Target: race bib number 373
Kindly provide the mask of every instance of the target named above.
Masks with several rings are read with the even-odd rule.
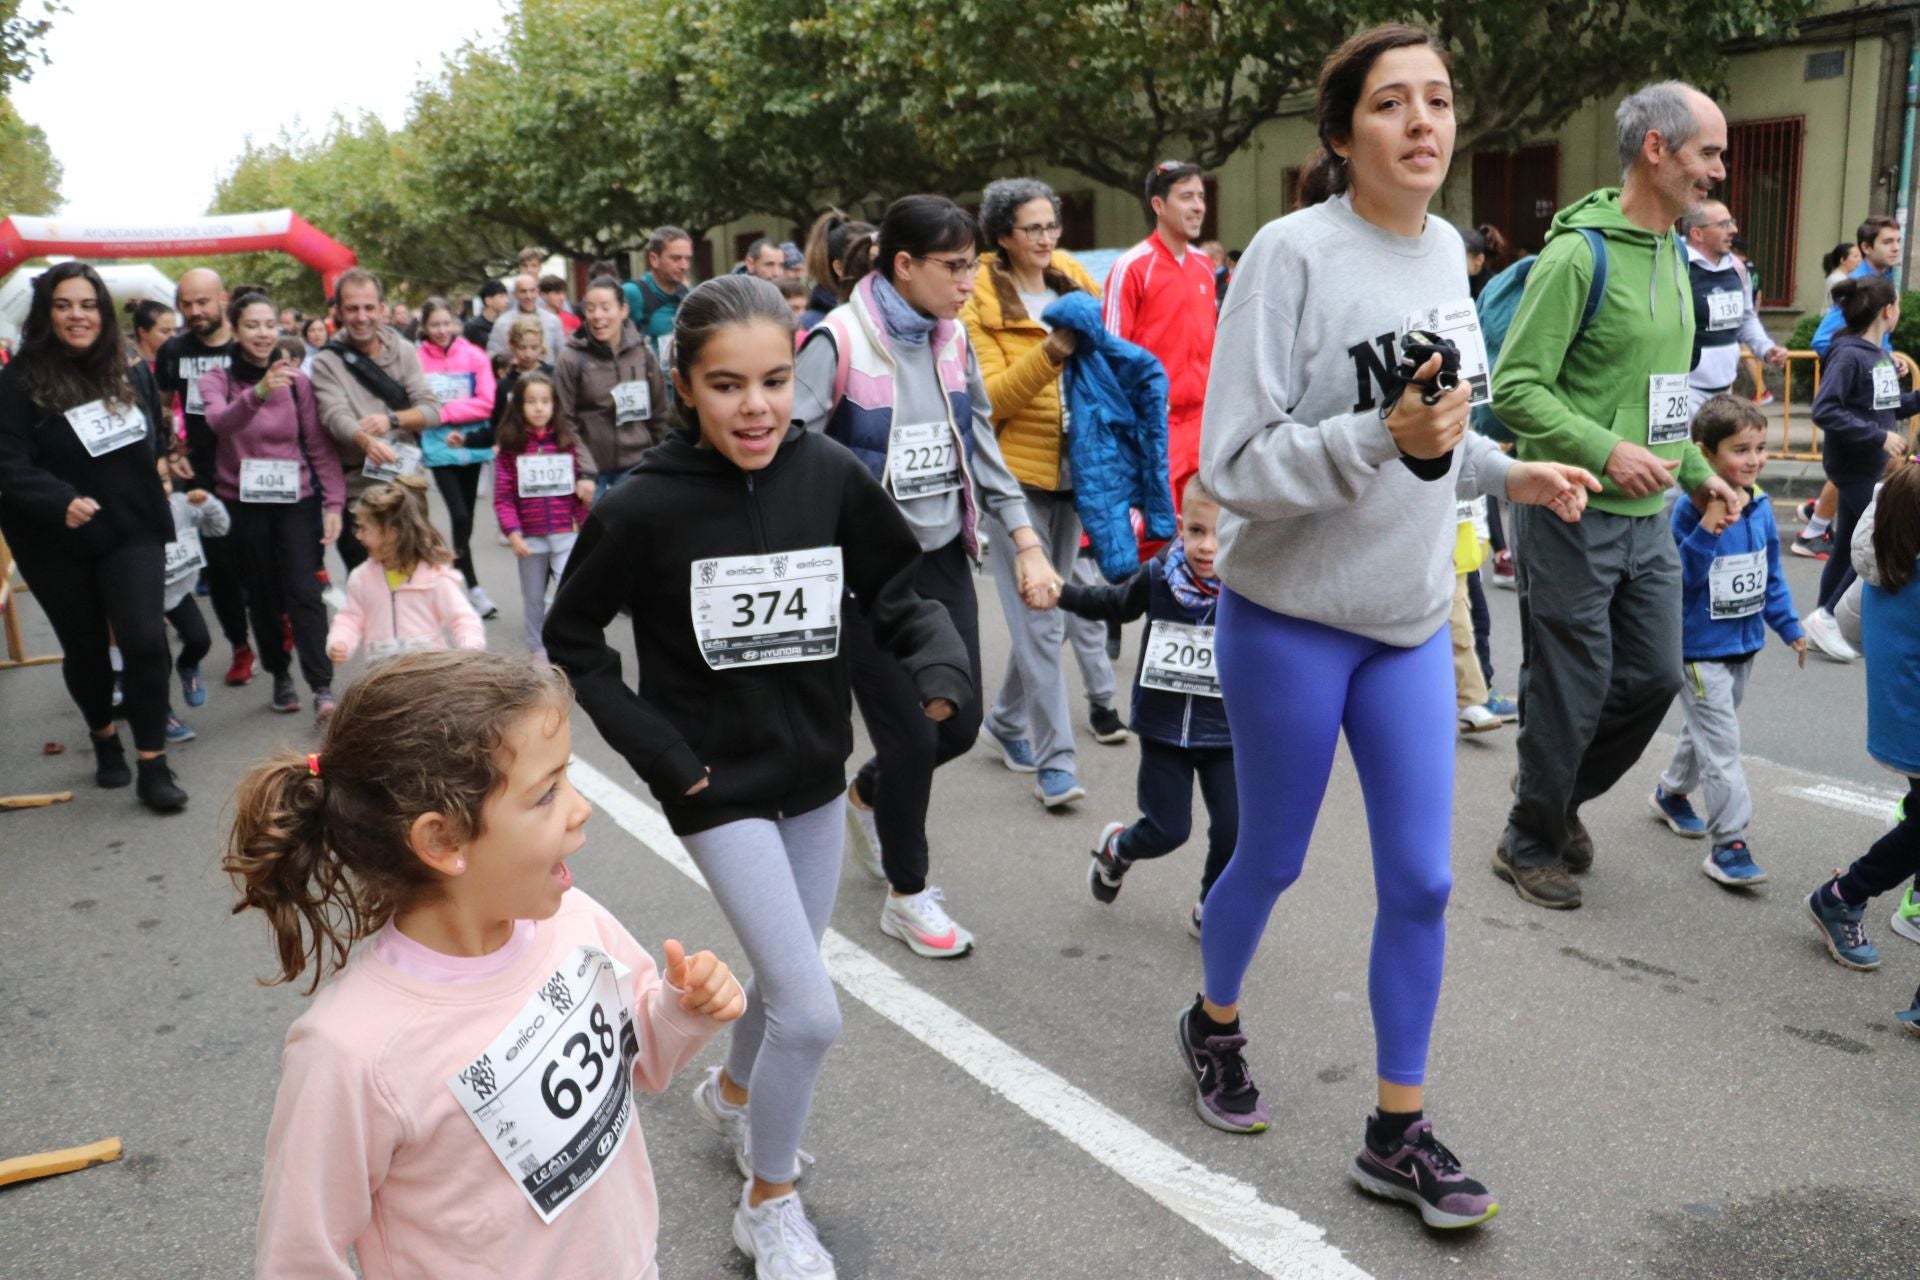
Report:
[[[828,659],[836,655],[844,577],[842,551],[837,546],[700,560],[691,565],[691,608],[694,631],[704,660],[712,670]]]
[[[615,1159],[632,1127],[632,1065],[638,1050],[628,1002],[632,972],[596,947],[579,946],[555,969],[485,1050],[446,1083],[491,1150],[545,1223],[551,1223],[587,1189]]]

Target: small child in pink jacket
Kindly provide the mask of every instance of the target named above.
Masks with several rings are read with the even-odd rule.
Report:
[[[367,1280],[420,1276],[657,1278],[658,1195],[632,1097],[635,1085],[658,1093],[747,1002],[739,982],[715,955],[664,942],[665,973],[608,911],[574,887],[566,860],[582,847],[591,805],[569,784],[568,690],[563,676],[494,654],[447,651],[402,655],[346,690],[317,753],[257,765],[241,783],[224,862],[245,907],[262,910],[274,929],[280,982],[334,975],[288,1032],[266,1154],[255,1263],[258,1276],[352,1278],[352,1254]]]
[[[453,648],[485,649],[485,631],[458,572],[449,567],[454,556],[426,516],[425,479],[414,474],[367,491],[352,507],[359,538],[369,558],[350,574],[346,587],[347,600],[329,629],[327,651],[331,662],[343,664],[364,641],[370,658],[377,660],[416,650],[448,648],[447,634],[451,633]]]

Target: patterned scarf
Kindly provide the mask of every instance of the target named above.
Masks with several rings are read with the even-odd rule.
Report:
[[[906,346],[919,346],[927,343],[938,322],[915,309],[883,275],[875,275],[872,291],[873,300],[878,304],[881,320],[890,337]]]
[[[1165,568],[1166,580],[1177,601],[1185,608],[1203,610],[1212,607],[1217,601],[1221,585],[1217,578],[1200,578],[1195,575],[1186,558],[1183,537],[1176,537],[1168,554]]]

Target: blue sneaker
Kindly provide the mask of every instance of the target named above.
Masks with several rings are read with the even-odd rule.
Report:
[[[1649,802],[1657,817],[1677,835],[1692,839],[1704,838],[1707,833],[1706,825],[1693,808],[1685,795],[1672,795],[1665,792],[1663,787],[1657,784]]]
[[[169,712],[164,727],[164,740],[169,745],[176,745],[192,741],[197,737],[197,732]]]
[[[1896,1014],[1896,1018],[1907,1033],[1916,1037],[1920,1037],[1920,989],[1917,989],[1911,1006],[1907,1011]]]
[[[1085,789],[1079,785],[1074,773],[1069,770],[1047,768],[1038,770],[1038,776],[1034,791],[1035,797],[1046,807],[1051,809],[1067,805],[1085,798]]]
[[[1004,738],[996,734],[983,722],[979,734],[980,741],[994,748],[1008,770],[1019,773],[1035,773],[1037,765],[1030,743],[1025,738]]]
[[[1767,882],[1767,873],[1755,864],[1745,840],[1736,840],[1713,847],[1702,866],[1704,874],[1721,884],[1733,887],[1746,887]]]
[[[206,690],[198,666],[183,667],[179,672],[184,701],[191,707],[202,707],[206,701]]]
[[[1484,706],[1500,723],[1514,723],[1519,719],[1518,704],[1512,699],[1491,690]]]
[[[1813,890],[1806,901],[1809,912],[1822,931],[1825,945],[1835,961],[1845,967],[1863,972],[1878,969],[1880,962],[1877,950],[1866,938],[1862,924],[1866,905],[1850,907],[1838,898],[1834,890],[1838,876]]]

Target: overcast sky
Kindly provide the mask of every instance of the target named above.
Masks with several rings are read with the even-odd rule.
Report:
[[[12,95],[21,116],[44,129],[63,170],[64,214],[101,222],[151,223],[204,215],[219,178],[230,169],[248,137],[271,142],[286,126],[321,135],[335,112],[372,111],[390,125],[401,125],[416,80],[437,75],[442,59],[471,35],[489,39],[502,27],[501,0],[430,3],[425,0],[326,0],[322,4],[197,0],[187,4],[134,0],[69,0],[71,11],[56,15],[45,48],[51,62]]]

